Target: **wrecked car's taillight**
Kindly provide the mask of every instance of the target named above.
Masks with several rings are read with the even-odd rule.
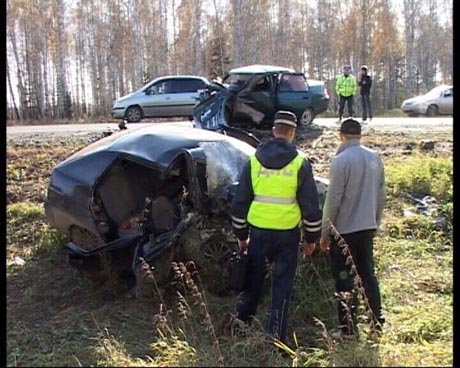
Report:
[[[327,98],[328,100],[329,96],[328,91],[326,87],[324,87],[324,94],[325,98]]]
[[[122,230],[129,230],[133,228],[136,224],[137,223],[139,222],[139,218],[137,217],[133,217],[128,220],[120,225],[119,224],[119,229]]]
[[[129,222],[126,222],[120,225],[119,228],[121,230],[130,230],[132,228],[132,224],[128,221]]]

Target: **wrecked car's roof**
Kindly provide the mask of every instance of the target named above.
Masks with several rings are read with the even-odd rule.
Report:
[[[145,127],[134,128],[121,132],[116,133],[91,144],[70,157],[59,166],[67,164],[72,161],[100,151],[119,153],[131,155],[166,167],[171,161],[177,153],[183,149],[199,148],[202,142],[214,142],[225,141],[245,151],[249,152],[254,149],[245,143],[234,138],[210,131],[189,127],[168,125],[170,124],[158,125],[153,124]]]
[[[255,65],[251,65],[238,68],[237,68],[230,70],[228,74],[256,74],[271,73],[288,72],[293,73],[296,71],[295,70],[288,68],[279,66],[267,65],[261,65],[257,64]]]

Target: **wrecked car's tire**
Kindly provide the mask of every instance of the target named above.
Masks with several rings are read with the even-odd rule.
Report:
[[[68,255],[67,259],[68,263],[74,267],[84,276],[99,284],[104,283],[110,280],[115,280],[117,276],[112,266],[112,255],[107,252],[103,252],[87,257]],[[91,233],[87,230],[78,226],[72,226],[69,232],[70,240],[78,246],[86,250],[90,250],[104,244],[103,238]]]
[[[206,285],[209,290],[216,295],[223,296],[229,293],[227,275],[227,265],[233,250],[235,249],[235,244],[232,244],[222,239],[216,237],[208,240],[203,243],[201,248],[203,253],[204,262],[197,266],[201,266],[201,277],[206,280]]]
[[[300,125],[304,127],[310,126],[312,123],[315,117],[315,114],[313,109],[311,108],[307,108],[303,113],[300,119]]]
[[[69,231],[70,240],[81,248],[86,250],[90,250],[104,244],[103,239],[99,236],[96,235],[81,227],[77,226],[72,226]]]
[[[201,280],[206,289],[215,295],[224,296],[230,292],[227,281],[227,265],[232,252],[237,249],[237,241],[229,236],[221,227],[208,223],[204,228],[198,225],[192,228],[183,236],[182,243],[181,261],[186,262],[193,261],[197,269]]]
[[[138,122],[142,119],[143,115],[141,108],[137,106],[132,106],[128,108],[125,114],[125,119],[126,117],[127,121],[131,123]]]

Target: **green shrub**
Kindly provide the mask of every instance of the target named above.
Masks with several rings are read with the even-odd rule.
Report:
[[[397,197],[406,194],[411,194],[415,193],[425,195],[429,195],[444,203],[452,201],[453,185],[452,186],[453,172],[453,167],[452,160],[447,158],[440,158],[415,156],[413,157],[399,159],[386,163],[386,178],[388,193],[390,196]]]
[[[26,224],[32,221],[37,220],[42,218],[44,214],[44,208],[38,205],[26,202],[20,202],[22,203],[17,203],[9,205],[6,212],[8,221],[11,221],[18,224]]]
[[[7,243],[15,246],[8,246],[8,251],[22,257],[29,257],[32,253],[43,252],[48,252],[56,249],[65,242],[65,236],[47,224],[45,217],[43,206],[27,202],[13,203],[7,207]]]

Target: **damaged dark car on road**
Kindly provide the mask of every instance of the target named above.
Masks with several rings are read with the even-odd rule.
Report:
[[[194,121],[196,126],[205,129],[221,131],[240,129],[268,129],[273,125],[274,115],[277,110],[286,110],[294,112],[301,126],[306,127],[310,126],[315,116],[327,110],[329,102],[329,96],[323,81],[306,79],[305,75],[292,69],[278,66],[262,65],[252,65],[230,70],[220,83],[215,81],[208,85],[206,89],[200,96],[200,102],[195,108],[193,114]]]
[[[196,128],[159,124],[119,132],[94,142],[55,167],[51,175],[45,206],[47,221],[60,231],[68,235],[69,241],[65,246],[68,262],[85,274],[101,282],[114,278],[123,278],[139,284],[145,276],[139,273],[145,263],[152,267],[156,282],[160,283],[168,279],[171,261],[194,260],[201,276],[209,281],[207,287],[218,295],[226,290],[225,266],[232,252],[237,249],[237,243],[231,232],[229,216],[230,205],[242,165],[254,151],[253,147],[240,140],[221,134]],[[317,179],[319,194],[324,197],[327,188],[325,180]]]

